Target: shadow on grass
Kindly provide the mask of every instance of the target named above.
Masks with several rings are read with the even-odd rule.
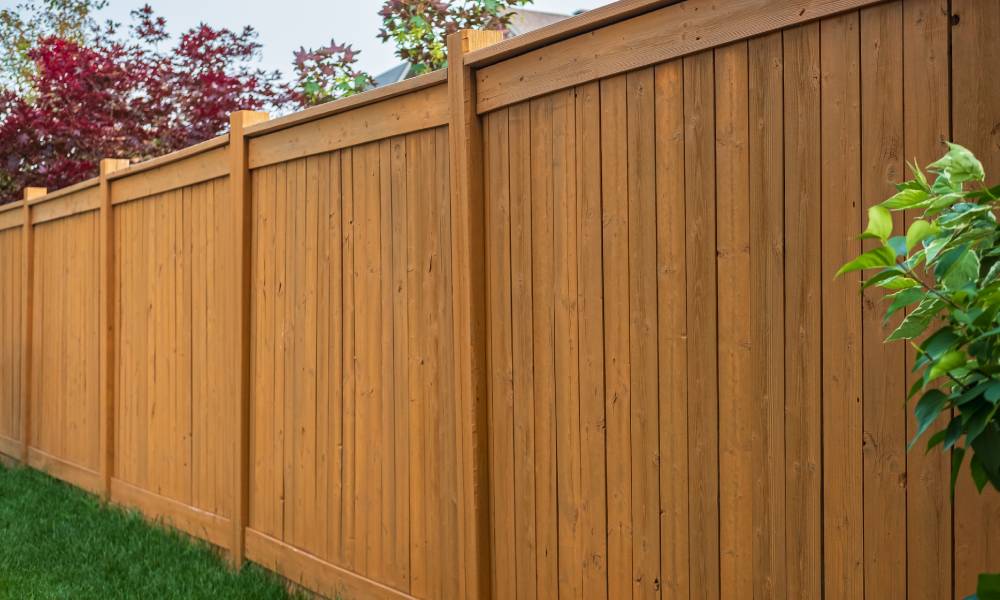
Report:
[[[135,598],[178,599],[200,598],[281,599],[306,597],[302,595],[290,595],[278,577],[255,565],[248,564],[238,573],[229,570],[224,561],[209,545],[164,527],[150,524],[136,512],[102,504],[98,498],[32,470],[20,468],[11,469],[0,465],[0,598],[33,599]]]

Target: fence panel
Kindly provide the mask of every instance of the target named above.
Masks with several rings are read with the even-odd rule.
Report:
[[[744,597],[963,597],[973,591],[977,572],[997,569],[997,500],[974,493],[963,472],[955,507],[948,502],[948,456],[905,451],[915,426],[905,401],[912,350],[882,344],[888,327],[880,325],[879,293],[858,294],[859,274],[834,278],[837,267],[860,251],[865,210],[905,177],[904,158],[927,165],[950,137],[968,146],[997,172],[1000,93],[982,71],[997,54],[988,32],[1000,14],[992,0],[640,1],[599,9],[553,28],[486,47],[499,36],[456,36],[450,69],[253,126],[263,116],[237,116],[233,145],[224,137],[0,211],[0,453],[21,456],[25,423],[30,423],[29,463],[82,487],[103,493],[104,444],[111,443],[110,496],[240,556],[244,533],[247,557],[314,590],[345,597],[414,598],[495,598]],[[114,410],[105,415],[104,368]]]
[[[976,522],[952,540],[946,457],[906,454],[911,418],[905,404],[908,365],[903,349],[881,343],[898,319],[880,326],[880,294],[857,295],[859,277],[833,278],[837,267],[862,249],[856,238],[868,206],[892,193],[892,182],[905,178],[904,155],[926,165],[938,155],[948,130],[946,90],[908,95],[925,81],[948,79],[943,49],[950,16],[935,1],[908,0],[879,3],[719,47],[646,66],[652,54],[674,52],[667,35],[656,53],[613,32],[646,31],[658,19],[693,8],[682,4],[491,64],[479,71],[486,176],[493,585],[494,597],[620,597],[625,596],[736,597],[749,588],[764,596],[933,597],[950,594],[953,549],[957,560],[955,595],[972,593],[974,576],[991,562],[984,537],[994,520],[990,499],[964,495],[973,510],[956,523]],[[584,69],[572,49],[603,39],[624,44],[613,60],[591,53]],[[995,112],[995,101],[974,77],[967,84],[980,116]],[[989,130],[955,113],[968,138]],[[921,68],[904,69],[903,57],[923,54]],[[644,67],[599,78],[616,64]],[[975,151],[992,158],[989,142],[969,142]],[[711,35],[730,36],[718,23]],[[908,460],[918,475],[907,479]]]
[[[22,365],[24,290],[23,224],[24,212],[21,203],[0,208],[0,281],[2,285],[0,292],[0,362],[0,452],[13,456],[19,456],[21,435]]]
[[[299,576],[325,592],[386,597],[455,597],[458,593],[457,465],[452,323],[447,129],[439,126],[260,166],[252,171],[254,223],[253,248],[251,496],[247,556],[286,574]],[[291,563],[291,547],[309,554],[312,567],[303,571]],[[250,140],[251,165],[259,147],[272,147],[267,135]],[[336,135],[315,141],[312,151],[338,146]]]
[[[152,516],[165,516],[180,527],[226,548],[232,543],[228,523],[233,511],[234,420],[239,392],[239,354],[237,350],[239,255],[236,236],[237,210],[226,175],[226,145],[217,148],[137,174],[114,179],[111,184],[114,217],[115,355],[114,463],[110,490],[115,500],[140,507]]]
[[[33,253],[34,269],[33,295],[35,303],[32,320],[31,389],[31,428],[28,461],[32,466],[45,469],[60,478],[95,492],[100,491],[99,462],[99,378],[98,321],[100,306],[97,290],[99,277],[98,192],[95,180],[83,188],[30,206],[35,249]]]

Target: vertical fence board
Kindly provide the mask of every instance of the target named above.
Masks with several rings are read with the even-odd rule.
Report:
[[[531,266],[533,233],[531,217],[532,199],[530,185],[532,162],[530,107],[529,103],[521,103],[510,107],[508,112],[511,274],[511,313],[514,404],[513,408],[514,530],[515,581],[517,598],[532,599],[537,598],[536,568],[537,562],[535,464],[535,407],[533,371],[532,270]]]
[[[938,157],[944,149],[943,141],[950,137],[949,99],[943,91],[949,87],[949,24],[948,3],[944,0],[905,0],[903,4],[903,76],[904,158],[924,167]],[[916,600],[927,600],[952,597],[952,506],[948,493],[950,465],[949,456],[943,452],[924,453],[919,446],[906,454],[907,597]],[[907,348],[905,362],[907,391],[920,375],[910,372],[915,357],[915,349]],[[908,443],[916,432],[916,421],[910,413],[911,403],[907,403],[905,436]],[[945,428],[950,416],[946,414],[939,418],[934,430]],[[920,211],[907,211],[907,224],[920,216]]]
[[[553,159],[553,109],[551,97],[531,102],[531,133],[532,157],[540,166],[531,170],[532,272],[534,392],[535,409],[536,460],[535,464],[538,592],[542,597],[558,594],[558,534],[557,443],[555,402],[538,402],[539,398],[555,398],[554,313],[554,202],[555,194],[552,169]]]
[[[716,185],[718,197],[717,241],[719,401],[720,519],[720,590],[722,598],[735,598],[752,587],[753,559],[753,511],[752,396],[746,382],[751,375],[750,259],[748,50],[746,43],[740,42],[715,50],[716,84]]]
[[[750,199],[750,251],[752,334],[757,343],[753,352],[753,375],[750,384],[755,400],[753,459],[753,514],[756,533],[753,546],[755,595],[784,597],[786,593],[785,512],[785,430],[784,350],[785,344],[784,317],[784,207],[782,161],[783,157],[783,62],[781,34],[775,33],[749,41]]]
[[[906,440],[905,375],[905,347],[900,344],[885,344],[884,340],[901,321],[899,312],[883,326],[884,292],[870,287],[864,294],[862,313],[864,368],[863,373],[864,536],[866,593],[869,597],[906,598],[905,555],[906,544],[905,449]],[[862,10],[860,14],[862,137],[862,205],[864,209],[894,193],[893,182],[903,180],[903,160],[902,11],[900,2],[891,2]],[[902,232],[902,213],[895,213],[894,232]]]
[[[954,26],[952,30],[952,136],[954,141],[971,149],[982,161],[990,184],[1000,178],[1000,85],[995,77],[984,76],[985,65],[1000,65],[1000,50],[995,42],[995,32],[1000,22],[1000,3],[980,0],[954,0],[951,5]],[[954,592],[957,599],[975,592],[978,573],[1000,571],[1000,519],[1000,494],[988,488],[979,495],[969,475],[966,461],[956,487],[954,507]]]
[[[582,563],[579,518],[581,499],[580,476],[580,458],[578,341],[577,231],[575,91],[569,90],[556,95],[553,100],[552,126],[553,210],[554,311],[553,324],[555,332],[554,342],[556,459],[559,590],[559,596],[578,597],[582,594]]]
[[[820,110],[820,25],[813,23],[785,31],[783,35],[784,63],[784,126],[785,200],[784,223],[785,249],[785,405],[786,538],[787,594],[791,597],[822,597],[822,554],[822,339],[821,320],[824,303],[822,293],[821,151]]]
[[[508,160],[503,149],[507,146],[508,126],[508,112],[502,109],[486,119],[484,137],[486,153],[491,159],[484,172],[487,194],[487,258],[489,291],[488,334],[490,354],[490,394],[491,468],[490,487],[496,496],[509,501],[494,504],[492,521],[494,556],[493,574],[495,597],[513,597],[516,578],[514,559],[515,542],[513,500],[516,492],[514,488],[512,344],[510,322],[511,317],[510,222]]]
[[[820,23],[821,85],[822,166],[821,209],[825,230],[822,238],[824,311],[822,336],[823,344],[824,566],[824,593],[833,597],[863,597],[862,482],[861,341],[861,308],[858,298],[859,277],[856,273],[834,278],[840,266],[861,252],[856,236],[862,229],[859,170],[860,164],[860,125],[859,37],[857,13],[849,13]]]
[[[605,417],[603,299],[602,279],[603,263],[601,226],[602,222],[600,128],[600,86],[595,82],[576,89],[576,185],[578,202],[577,215],[578,302],[581,453],[581,489],[580,526],[582,533],[582,597],[600,600],[607,598],[607,545],[606,450]],[[522,278],[530,282],[530,261],[524,260],[525,273],[515,274],[515,280]],[[525,306],[521,314],[530,314],[530,307]],[[523,341],[526,349],[530,348],[530,338]],[[530,404],[524,412],[530,415]],[[530,293],[525,301],[530,303]]]
[[[655,155],[654,126],[655,94],[653,69],[631,72],[626,77],[627,138],[629,295],[629,351],[631,359],[630,385],[632,396],[630,424],[632,442],[631,465],[632,478],[633,576],[633,598],[657,597],[660,585],[659,492],[658,456],[659,452],[657,391],[658,385],[656,251],[656,201],[655,162],[647,158]]]
[[[620,598],[632,596],[633,557],[631,464],[629,319],[628,207],[627,152],[627,99],[626,76],[620,75],[601,81],[601,114],[602,190],[604,217],[603,240],[605,267],[604,275],[605,313],[605,356],[608,496],[608,597]],[[545,352],[544,340],[536,336],[536,358]],[[536,276],[545,281],[539,269],[535,269]],[[543,389],[537,394],[542,397],[546,395]],[[536,319],[537,327],[545,326]]]
[[[660,384],[658,396],[659,401],[661,534],[661,578],[664,595],[688,598],[691,583],[688,565],[691,555],[689,486],[690,478],[687,367],[688,324],[687,315],[687,255],[685,177],[686,172],[685,137],[686,86],[683,60],[676,60],[655,67],[656,106],[655,110],[657,201],[657,294],[661,309],[658,315],[658,330]]]
[[[715,82],[713,52],[705,52],[684,58],[685,165],[687,289],[687,329],[689,333],[687,372],[689,436],[690,577],[692,598],[719,598],[719,528],[718,391],[716,346],[717,340],[715,151]]]
[[[950,136],[982,156],[988,173],[998,170],[996,134],[1000,93],[982,70],[997,54],[989,34],[1000,15],[991,0],[845,0],[792,15],[781,3],[761,2],[753,38],[723,22],[692,33],[698,53],[660,54],[660,65],[623,56],[643,49],[619,47],[601,60],[600,79],[577,73],[574,87],[541,91],[478,116],[476,83],[497,86],[465,60],[501,34],[461,32],[450,38],[450,70],[315,111],[301,121],[233,131],[226,169],[202,180],[212,159],[198,150],[53,197],[0,216],[0,450],[212,542],[254,560],[323,593],[380,598],[717,597],[960,597],[973,591],[976,574],[995,567],[996,501],[976,493],[963,472],[954,509],[947,499],[948,455],[905,453],[914,422],[903,402],[913,351],[881,342],[900,317],[880,326],[880,293],[858,294],[859,273],[834,278],[838,266],[861,251],[865,208],[889,194],[907,159],[930,163]],[[575,24],[635,31],[684,6],[583,16]],[[290,127],[300,136],[287,159],[249,169],[249,146]],[[431,106],[415,128],[390,98],[437,87],[448,107]],[[562,38],[581,33],[558,28],[529,41],[537,57],[569,61]],[[391,113],[368,138],[369,120],[383,105]],[[918,215],[896,215],[897,229]]]

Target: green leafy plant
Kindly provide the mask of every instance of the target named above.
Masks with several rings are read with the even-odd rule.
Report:
[[[360,53],[349,44],[339,44],[332,39],[328,46],[307,49],[302,48],[294,53],[294,70],[292,83],[286,86],[285,94],[280,100],[304,107],[313,106],[359,93],[371,87],[375,83],[370,74],[358,68],[356,64]]]
[[[926,168],[936,176],[932,184],[918,167],[912,166],[915,178],[897,186],[897,194],[868,210],[868,226],[861,238],[877,240],[880,244],[841,267],[837,274],[874,268],[879,271],[862,284],[863,289],[874,286],[889,290],[885,319],[905,308],[908,314],[886,341],[913,340],[934,329],[922,342],[912,344],[917,349],[914,370],[923,374],[909,391],[909,398],[922,394],[916,405],[917,433],[910,445],[931,428],[943,411],[955,410],[947,426],[931,436],[926,447],[953,451],[952,488],[967,452],[971,454],[970,469],[979,491],[988,483],[1000,491],[1000,424],[997,419],[1000,385],[1000,231],[995,214],[1000,187],[987,188],[982,164],[969,150],[951,143],[946,155]],[[903,235],[893,236],[892,211],[921,210],[923,217],[914,221]]]
[[[988,485],[1000,491],[1000,422],[997,417],[1000,395],[1000,227],[994,211],[999,208],[1000,186],[986,187],[983,164],[966,148],[952,143],[944,157],[928,166],[933,182],[915,165],[910,166],[915,178],[897,186],[897,194],[869,209],[867,228],[860,237],[877,241],[878,245],[841,267],[837,275],[853,271],[878,270],[861,284],[863,289],[874,286],[887,290],[885,320],[904,308],[907,314],[885,342],[908,340],[916,350],[913,371],[922,374],[909,391],[908,400],[920,395],[914,409],[918,429],[909,447],[930,431],[942,414],[952,415],[946,426],[931,434],[926,444],[927,452],[936,447],[951,452],[951,493],[967,454],[972,478],[980,493]],[[905,210],[922,212],[903,235],[894,235],[892,212]],[[1000,575],[987,575],[980,577],[980,598],[988,598]]]
[[[396,56],[411,64],[411,73],[415,75],[445,67],[447,63],[446,39],[448,35],[462,29],[503,30],[509,25],[517,7],[529,4],[534,0],[386,0],[379,14],[382,18],[382,26],[378,34],[383,43],[391,41],[397,47]]]

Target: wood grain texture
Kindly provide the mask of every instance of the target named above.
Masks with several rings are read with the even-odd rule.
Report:
[[[959,20],[952,28],[952,141],[970,148],[982,162],[989,181],[995,181],[1000,173],[1000,83],[993,77],[983,76],[985,65],[1000,65],[1000,51],[993,40],[993,34],[1000,23],[1000,4],[986,0],[956,0],[951,3],[952,21]],[[958,599],[974,592],[978,573],[1000,571],[1000,522],[1000,495],[986,491],[979,495],[966,469],[958,477],[954,507],[954,594]]]
[[[883,324],[885,292],[871,288],[864,292],[862,314],[864,366],[863,373],[863,420],[865,589],[868,597],[906,598],[905,556],[906,548],[906,457],[906,379],[905,348],[902,344],[883,344],[885,340],[898,325],[902,316],[899,312]],[[902,7],[900,2],[891,2],[860,11],[862,142],[862,206],[866,213],[869,206],[894,193],[893,183],[905,179],[903,159]],[[903,232],[902,213],[893,216],[894,231]],[[866,241],[864,249],[875,247]]]
[[[861,252],[856,232],[863,231],[860,182],[856,176],[861,161],[860,69],[859,20],[856,12],[820,22],[821,131],[828,133],[822,137],[821,218],[825,228],[822,238],[822,291],[825,309],[822,323],[823,355],[823,430],[824,594],[833,597],[863,597],[864,575],[863,542],[862,380],[861,355],[862,350],[861,309],[857,291],[860,279],[856,273],[833,278],[840,266]]]
[[[716,184],[718,196],[717,238],[719,401],[720,519],[720,591],[723,598],[738,598],[740,591],[752,589],[753,557],[753,456],[752,415],[753,397],[746,383],[752,371],[751,352],[754,348],[751,335],[750,277],[751,273],[749,182],[749,79],[747,43],[738,43],[715,50],[716,80]]]
[[[452,312],[447,137],[444,128],[437,128],[252,170],[253,269],[250,434],[250,533],[270,537],[313,558],[402,593],[422,597],[456,597],[459,585],[458,562],[458,450],[451,435],[455,432]],[[281,572],[297,580],[310,581],[315,573]]]
[[[316,121],[294,126],[251,138],[249,145],[249,168],[255,168],[377,140],[439,126],[448,122],[448,87],[441,84],[407,94],[360,107],[350,112],[335,114]]]
[[[21,439],[22,385],[22,360],[23,314],[24,304],[22,300],[24,273],[23,257],[24,251],[22,240],[24,233],[21,227],[0,232],[0,282],[4,283],[0,297],[0,375],[0,435],[15,442]],[[20,449],[13,456],[20,457]]]
[[[234,234],[231,239],[239,265],[237,278],[231,279],[237,284],[228,292],[233,295],[238,309],[237,321],[239,327],[230,341],[240,350],[238,358],[239,378],[237,394],[232,397],[232,414],[235,418],[232,439],[234,443],[232,531],[233,538],[229,545],[231,562],[239,569],[244,561],[245,531],[249,518],[250,486],[249,482],[250,470],[251,363],[252,329],[251,305],[253,296],[253,227],[252,189],[254,183],[248,163],[248,144],[244,134],[247,127],[268,120],[268,113],[240,111],[230,115],[229,154],[229,193],[233,196],[230,207],[231,228]],[[202,299],[193,289],[191,307],[202,305],[193,298]],[[201,359],[207,359],[207,345],[192,347],[192,363],[195,348],[206,350]],[[186,224],[192,229],[201,223],[189,218]],[[193,230],[185,232],[193,245]],[[319,218],[314,213],[312,221],[319,224]],[[192,271],[202,267],[191,264]],[[194,330],[194,317],[192,313],[192,327]]]
[[[132,486],[221,517],[231,518],[234,508],[235,421],[231,416],[236,409],[240,378],[239,354],[233,352],[239,333],[238,256],[235,222],[239,213],[226,177],[114,207],[114,226],[119,245],[115,271],[118,305],[114,319],[117,372],[115,399],[116,478]],[[233,546],[231,534],[221,546]]]
[[[748,42],[749,62],[750,168],[750,295],[753,338],[757,341],[753,354],[753,373],[750,384],[755,400],[753,462],[754,570],[753,585],[755,596],[786,596],[785,503],[785,430],[784,350],[785,344],[784,313],[784,184],[782,170],[784,133],[782,92],[784,69],[781,34],[775,33]]]
[[[823,559],[822,482],[822,290],[823,280],[822,269],[821,172],[820,24],[813,23],[784,31],[783,36],[784,87],[784,145],[785,331],[785,454],[786,520],[785,537],[787,593],[790,597],[817,598],[822,594]]]
[[[884,345],[878,293],[858,294],[859,273],[835,278],[838,266],[861,251],[865,208],[888,194],[908,158],[927,165],[950,136],[982,155],[988,172],[998,171],[998,89],[982,72],[997,54],[988,32],[1000,15],[991,0],[687,0],[628,0],[538,33],[497,44],[501,34],[462,32],[451,38],[451,70],[272,121],[0,210],[0,450],[82,488],[102,492],[238,555],[244,535],[247,557],[319,592],[390,598],[866,597],[937,598],[970,594],[978,572],[995,569],[997,508],[962,476],[954,512],[947,498],[948,456],[904,451],[916,425],[902,401],[913,351]]]
[[[686,172],[685,77],[683,60],[675,60],[655,67],[656,106],[657,248],[657,295],[659,304],[658,329],[660,383],[659,396],[661,536],[661,583],[664,595],[688,597],[691,585],[689,565],[691,551],[689,486],[691,463],[689,457],[689,424],[687,375],[688,347],[687,293],[686,284],[688,276],[687,257],[685,177]]]
[[[460,595],[487,597],[491,586],[490,575],[491,563],[489,539],[489,484],[487,392],[487,325],[485,255],[486,212],[483,200],[483,124],[475,112],[475,74],[464,63],[465,54],[499,42],[503,33],[460,31],[448,37],[448,121],[450,201],[451,263],[454,269],[452,296],[454,319],[451,329],[456,360],[453,386],[456,396],[457,443],[461,465],[457,476],[462,507],[459,521],[460,551]]]
[[[903,136],[903,157],[921,166],[929,164],[941,154],[950,129],[949,99],[941,93],[922,93],[926,89],[945,89],[949,85],[948,40],[950,26],[947,2],[940,0],[906,0],[902,5],[904,129]],[[922,453],[917,446],[916,451],[906,452],[907,596],[912,599],[927,600],[952,597],[952,505],[948,493],[950,469],[949,454],[942,452]],[[919,376],[909,369],[915,358],[915,351],[908,347],[905,361],[907,390]],[[908,442],[916,433],[916,419],[906,414],[906,438]],[[946,427],[950,414],[940,416],[937,429]],[[920,217],[919,211],[907,211],[906,217],[908,222]]]
[[[229,171],[229,150],[225,147],[216,145],[202,152],[152,168],[143,169],[132,175],[134,171],[125,169],[126,165],[121,167],[127,176],[120,176],[111,181],[111,200],[114,205],[193,185],[227,175]]]
[[[692,598],[714,599],[719,597],[719,491],[717,332],[715,143],[715,81],[713,52],[704,52],[684,59],[685,187],[687,298],[687,328],[688,332],[687,389],[688,419],[690,577]]]
[[[101,276],[99,215],[93,211],[33,226],[33,272],[37,274],[32,283],[30,382],[30,434],[26,437],[31,447],[66,463],[104,474],[100,451],[103,447],[100,417],[104,412],[101,405],[99,356],[104,344],[99,342],[99,323],[101,318],[100,287]],[[101,491],[100,485],[92,491]]]
[[[561,89],[771,32],[803,22],[876,3],[882,0],[731,0],[722,3],[711,0],[689,0],[676,4],[533,50],[479,70],[477,74],[477,111],[481,113]]]

